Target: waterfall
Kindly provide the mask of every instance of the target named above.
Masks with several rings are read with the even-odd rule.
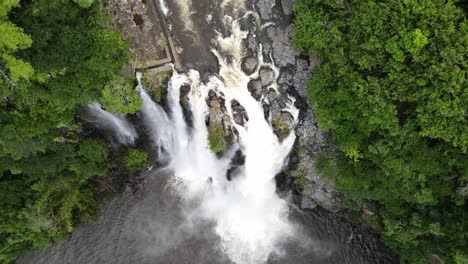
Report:
[[[234,263],[264,263],[278,248],[278,244],[294,234],[294,227],[288,220],[288,207],[287,202],[279,198],[275,191],[274,176],[282,170],[286,159],[295,141],[295,135],[292,131],[281,143],[275,134],[269,121],[265,119],[262,104],[253,98],[247,88],[249,81],[258,77],[260,68],[267,67],[273,70],[276,80],[279,76],[279,71],[273,63],[266,63],[260,51],[258,57],[259,65],[253,74],[247,75],[241,70],[241,60],[244,52],[243,42],[248,32],[241,31],[238,20],[225,16],[225,23],[231,27],[231,35],[223,38],[220,34],[216,39],[218,48],[211,50],[219,60],[220,70],[218,75],[212,75],[207,82],[201,82],[199,71],[191,70],[184,74],[180,74],[174,71],[168,85],[167,105],[169,110],[167,114],[163,108],[152,101],[141,84],[141,74],[136,74],[139,84],[137,89],[143,99],[142,118],[145,126],[151,133],[151,140],[159,148],[159,155],[169,160],[168,166],[174,173],[173,187],[184,200],[198,201],[197,206],[190,209],[189,215],[212,221],[215,225],[215,231],[220,238],[222,248]],[[245,108],[249,118],[243,126],[232,122],[237,132],[237,145],[220,158],[210,151],[208,145],[208,133],[205,121],[208,111],[207,100],[209,91],[213,91],[228,102],[235,100]],[[186,123],[180,102],[180,88],[185,85],[191,86],[188,98],[191,112],[193,116],[193,124],[190,128]],[[235,149],[239,149],[245,156],[245,163],[230,182],[225,175],[230,167],[230,161]],[[297,122],[298,111],[292,99],[287,109]],[[228,116],[233,120],[233,110],[226,103]],[[269,87],[276,91],[276,81]]]
[[[135,142],[135,140],[139,137],[134,127],[122,116],[113,114],[107,111],[103,110],[100,104],[95,102],[88,105],[88,114],[86,117],[87,121],[94,124],[95,127],[100,130],[105,132],[110,133],[110,137],[111,143],[117,145],[122,144],[120,145],[133,146]]]
[[[167,16],[169,12],[169,10],[165,1],[166,0],[159,0],[159,2],[161,10],[165,16]]]
[[[157,154],[160,161],[164,161],[168,160],[169,156],[168,151],[174,150],[174,145],[176,141],[175,137],[173,136],[176,131],[173,124],[166,113],[161,106],[152,101],[150,97],[143,88],[141,78],[143,77],[139,71],[137,74],[138,85],[136,89],[139,93],[143,101],[141,112],[142,114],[142,120],[146,126],[148,130],[150,135],[150,139],[154,145],[158,150]]]

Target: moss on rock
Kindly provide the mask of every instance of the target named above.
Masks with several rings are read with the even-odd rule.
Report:
[[[150,71],[146,71],[143,75],[142,80],[146,90],[155,102],[160,103],[161,103],[166,93],[166,88],[170,78],[171,74],[171,73],[167,71],[155,72]]]
[[[290,125],[283,121],[282,117],[278,117],[280,118],[277,118],[272,121],[272,125],[273,129],[279,140],[279,141],[283,141],[289,134],[291,130],[291,129]]]
[[[208,128],[208,145],[211,151],[212,151],[216,153],[223,151],[227,148],[227,141],[226,139],[228,135],[226,133],[222,125],[223,124],[215,123],[211,123],[209,127]]]

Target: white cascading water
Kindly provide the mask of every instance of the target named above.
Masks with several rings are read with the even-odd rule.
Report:
[[[138,137],[138,135],[134,127],[123,116],[115,115],[107,111],[103,110],[100,104],[95,102],[88,105],[88,114],[87,118],[89,122],[94,124],[98,129],[112,133],[112,143],[130,146],[134,145],[135,141]]]
[[[174,149],[175,141],[176,140],[173,136],[176,131],[175,126],[161,106],[155,103],[145,91],[141,83],[141,78],[142,76],[140,72],[137,72],[138,87],[135,89],[139,92],[143,102],[141,111],[142,115],[142,122],[146,125],[150,135],[150,139],[154,145],[158,150],[157,156],[160,161],[165,161],[170,157],[165,153]]]
[[[165,1],[166,0],[159,0],[159,2],[161,10],[165,16],[167,16],[169,11],[169,10]]]
[[[220,34],[217,38],[218,50],[212,50],[218,59],[220,66],[219,76],[211,76],[208,82],[202,83],[198,72],[192,69],[186,74],[178,74],[175,70],[169,83],[167,103],[170,111],[167,115],[163,108],[152,101],[141,84],[141,74],[137,74],[139,84],[137,88],[143,100],[142,117],[144,124],[151,133],[153,142],[159,149],[159,157],[169,160],[168,166],[174,173],[173,187],[184,200],[198,201],[199,206],[191,209],[190,215],[211,221],[215,224],[215,231],[220,237],[221,247],[233,262],[241,264],[250,263],[265,263],[270,255],[276,252],[280,243],[294,233],[293,225],[288,221],[288,207],[287,202],[279,198],[275,191],[275,175],[281,171],[295,140],[295,134],[291,133],[281,143],[274,133],[270,122],[266,121],[261,103],[253,98],[247,88],[248,81],[258,77],[260,68],[266,66],[272,68],[278,78],[279,71],[274,65],[265,63],[260,52],[259,65],[255,73],[248,77],[241,69],[241,60],[244,53],[243,40],[248,34],[241,30],[237,20],[227,17],[224,22],[231,27],[231,36],[223,38]],[[208,114],[207,98],[210,90],[226,100],[228,114],[233,121],[233,112],[230,106],[231,100],[236,100],[246,109],[249,119],[244,126],[231,122],[238,132],[237,144],[220,159],[208,147],[208,134],[205,118]],[[230,181],[225,177],[230,165],[230,160],[237,147],[245,154],[245,163],[238,176]],[[188,98],[193,119],[193,128],[188,127],[184,119],[180,99],[180,87],[189,84],[191,88]],[[289,108],[292,116],[297,120],[298,112],[291,101]],[[229,62],[220,54],[227,54],[231,56]],[[276,90],[276,82],[270,87]]]

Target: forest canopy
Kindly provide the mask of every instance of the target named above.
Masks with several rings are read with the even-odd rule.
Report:
[[[432,253],[442,256],[446,263],[468,263],[468,230],[466,221],[468,189],[468,124],[467,120],[468,102],[468,25],[463,9],[458,6],[462,1],[431,0],[377,1],[307,0],[298,0],[294,9],[297,15],[293,42],[296,48],[320,58],[323,62],[313,70],[313,79],[308,83],[309,97],[315,108],[319,124],[323,129],[331,131],[335,143],[334,148],[327,156],[322,171],[329,173],[345,196],[349,207],[357,208],[366,202],[378,213],[372,216],[374,225],[381,229],[383,237],[387,244],[399,253],[404,263],[428,263]]]
[[[128,80],[118,76],[130,56],[128,46],[118,34],[102,27],[98,5],[91,0],[2,0],[0,6],[0,263],[8,263],[27,250],[38,249],[64,237],[80,222],[90,217],[96,206],[90,179],[107,175],[112,163],[108,161],[111,154],[107,144],[100,139],[86,134],[78,114],[82,107],[100,98],[114,112],[134,112],[138,110],[140,101]],[[121,105],[118,99],[124,97],[137,105]],[[112,97],[108,94],[113,91],[118,91],[120,96]],[[141,156],[140,164],[146,156]]]

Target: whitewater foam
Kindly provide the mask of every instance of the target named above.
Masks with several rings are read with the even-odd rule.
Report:
[[[184,74],[180,74],[174,71],[168,85],[167,103],[169,112],[165,112],[163,108],[152,101],[141,86],[141,75],[137,75],[139,83],[138,90],[143,100],[142,116],[145,125],[151,133],[153,143],[159,147],[159,156],[166,156],[169,161],[169,167],[174,173],[173,187],[185,201],[198,200],[197,206],[190,208],[189,215],[213,222],[215,230],[220,239],[220,246],[233,262],[241,264],[265,263],[271,254],[277,252],[278,245],[294,233],[294,227],[288,220],[288,204],[277,196],[274,178],[283,168],[286,159],[295,141],[295,135],[292,131],[281,143],[274,133],[270,122],[265,119],[262,104],[253,98],[247,88],[248,83],[253,79],[258,78],[260,68],[267,67],[273,70],[275,81],[279,76],[279,69],[272,63],[265,63],[260,46],[258,57],[259,65],[254,73],[249,76],[241,70],[241,61],[244,55],[243,41],[247,36],[247,32],[241,30],[238,20],[226,15],[223,22],[230,27],[231,35],[224,37],[220,34],[216,35],[217,48],[211,50],[218,59],[220,67],[219,74],[210,76],[207,82],[201,82],[199,71],[191,70]],[[209,111],[206,101],[210,90],[226,101],[227,115],[234,121],[234,114],[229,102],[235,100],[245,108],[249,118],[244,126],[232,122],[232,128],[237,131],[237,143],[220,158],[208,148],[208,131],[205,121]],[[238,171],[236,177],[229,181],[226,176],[232,156],[238,148],[245,156],[245,163]],[[192,127],[187,126],[180,102],[180,88],[187,85],[191,87],[187,97],[192,118]],[[294,99],[290,97],[290,104],[287,109],[297,122],[298,111],[294,106]],[[277,91],[276,81],[267,88]]]
[[[123,116],[111,113],[107,111],[103,110],[100,104],[95,102],[88,105],[88,114],[85,118],[91,123],[98,129],[102,131],[111,133],[111,143],[118,145],[120,144],[128,146],[133,146],[138,135],[133,125],[128,122]]]
[[[164,15],[167,16],[169,12],[169,10],[165,1],[166,0],[159,0],[160,6],[161,9]]]

